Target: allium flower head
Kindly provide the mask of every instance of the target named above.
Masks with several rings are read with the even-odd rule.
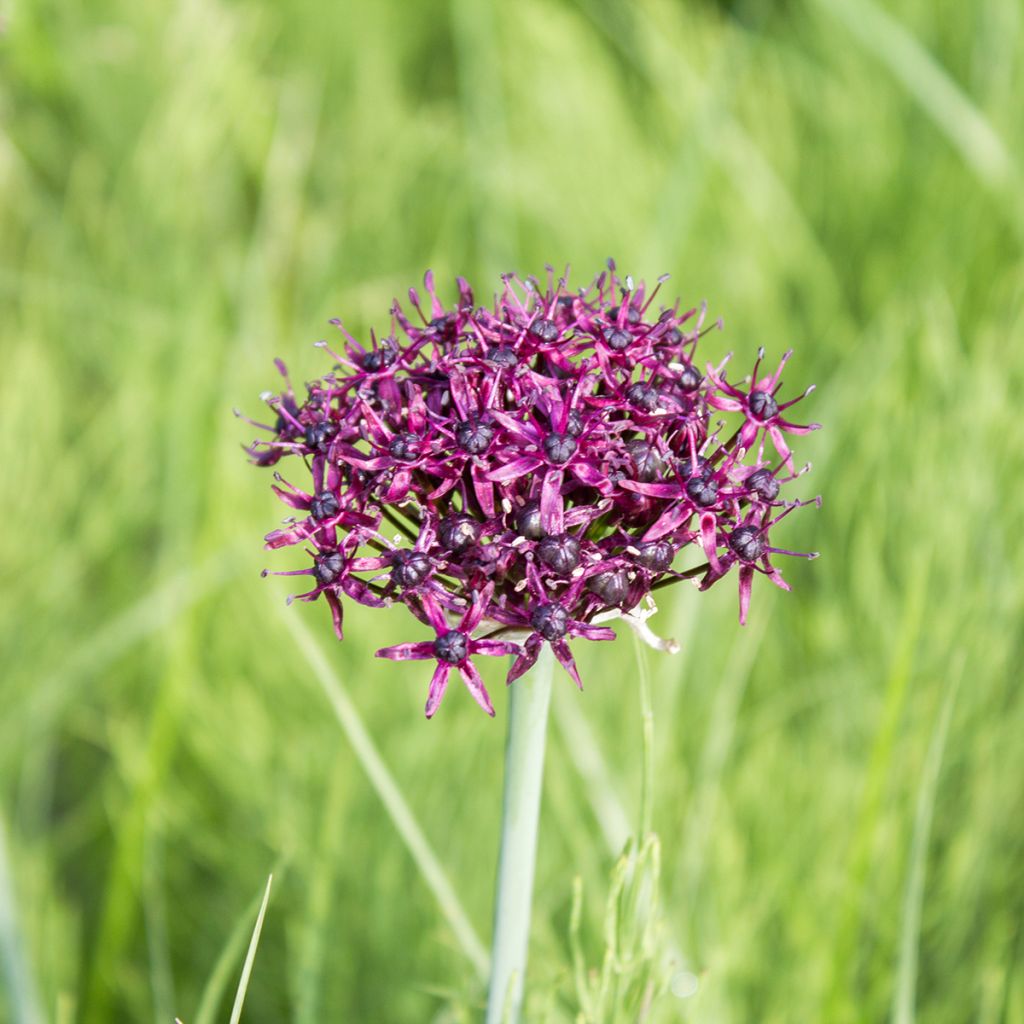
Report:
[[[434,715],[454,671],[488,714],[494,709],[474,662],[475,656],[513,654],[509,683],[529,669],[546,643],[573,679],[580,682],[568,640],[614,638],[599,622],[621,616],[649,635],[636,611],[663,585],[689,578],[705,589],[737,567],[741,622],[745,622],[756,572],[788,590],[771,555],[792,553],[770,545],[769,530],[802,502],[781,500],[782,488],[800,475],[785,437],[817,428],[791,423],[787,410],[812,389],[786,402],[779,397],[787,352],[774,374],[759,376],[762,352],[749,381],[736,385],[726,379],[727,358],[702,369],[695,353],[705,328],[705,309],[655,305],[663,278],[652,291],[619,276],[610,260],[607,271],[576,292],[549,267],[546,283],[507,276],[491,307],[476,306],[468,282],[459,278],[457,303],[446,309],[427,273],[427,302],[410,289],[411,315],[394,303],[388,336],[362,344],[335,320],[342,339],[330,371],[297,395],[280,360],[283,389],[264,396],[275,416],[271,424],[254,424],[269,435],[247,449],[255,463],[269,467],[295,455],[307,480],[301,487],[276,473],[274,491],[296,513],[267,537],[267,548],[302,545],[307,566],[279,574],[312,576],[313,585],[300,600],[326,599],[340,640],[344,598],[375,607],[399,601],[436,634],[433,640],[400,644],[377,652],[382,658],[435,660],[425,713]]]

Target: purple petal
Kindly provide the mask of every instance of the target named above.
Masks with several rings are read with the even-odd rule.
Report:
[[[398,661],[411,660],[423,660],[435,657],[433,642],[425,641],[426,642],[403,643],[378,650],[374,656]]]
[[[441,661],[437,666],[433,674],[430,684],[427,701],[425,707],[425,714],[428,719],[432,718],[439,706],[444,695],[452,665]]]
[[[564,504],[561,492],[561,487],[563,479],[563,471],[559,469],[548,469],[543,479],[540,504],[541,522],[544,532],[548,534],[560,534],[564,532]]]
[[[466,686],[480,707],[493,718],[495,714],[494,709],[482,679],[472,662],[467,660],[459,666],[460,673]]]
[[[568,645],[564,640],[558,640],[551,645],[557,659],[567,672],[576,684],[579,689],[583,689],[582,683],[574,660]]]
[[[530,456],[522,456],[487,474],[487,479],[496,482],[503,482],[523,476],[533,471],[543,463],[541,459]]]

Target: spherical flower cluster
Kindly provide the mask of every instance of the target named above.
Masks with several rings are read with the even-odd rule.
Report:
[[[486,712],[494,710],[473,659],[479,655],[513,655],[509,683],[533,666],[544,643],[579,685],[569,639],[607,640],[615,633],[598,623],[620,615],[629,620],[657,587],[692,578],[704,589],[738,568],[741,622],[746,620],[753,576],[758,572],[788,590],[771,558],[770,528],[802,502],[783,502],[781,489],[798,474],[785,435],[811,431],[784,418],[790,402],[777,398],[788,352],[772,374],[760,373],[761,357],[742,387],[726,381],[726,360],[701,370],[695,355],[704,332],[704,309],[655,308],[656,293],[617,275],[612,262],[589,288],[574,291],[549,268],[547,284],[507,276],[492,308],[477,307],[467,281],[458,278],[458,302],[446,309],[427,273],[428,309],[414,289],[408,295],[420,322],[415,324],[395,302],[389,335],[363,346],[334,320],[344,340],[340,353],[321,343],[335,361],[334,368],[297,395],[280,360],[283,391],[265,395],[277,422],[256,425],[271,435],[247,449],[257,464],[271,467],[287,456],[299,456],[312,480],[303,489],[275,473],[275,493],[298,514],[266,537],[269,549],[303,544],[309,563],[284,575],[310,575],[314,584],[300,599],[326,599],[340,640],[343,596],[372,607],[399,601],[435,633],[434,639],[384,648],[379,657],[436,661],[425,714],[434,715],[454,669]],[[734,416],[732,427],[714,419],[716,409]]]

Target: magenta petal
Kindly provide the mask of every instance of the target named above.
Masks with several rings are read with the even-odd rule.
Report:
[[[750,602],[754,570],[752,566],[745,565],[740,568],[739,575],[739,620],[742,626],[746,624]]]
[[[539,644],[531,645],[528,641],[522,652],[515,660],[512,665],[506,678],[506,685],[510,684],[519,678],[535,664],[539,653]]]
[[[586,639],[597,641],[606,641],[616,639],[616,634],[611,628],[591,625],[582,623],[574,627],[573,633]]]
[[[469,609],[464,616],[460,624],[460,629],[466,633],[472,633],[481,622],[485,611],[490,603],[494,590],[494,584],[489,584],[476,595]]]
[[[551,645],[557,659],[567,672],[576,684],[579,689],[583,689],[576,665],[568,645],[564,640],[558,640]]]
[[[444,695],[452,665],[441,661],[437,666],[433,674],[430,684],[427,701],[425,707],[425,714],[428,719],[432,718],[439,706]]]
[[[487,479],[496,482],[503,482],[523,476],[533,471],[542,464],[542,460],[531,456],[522,456],[487,474]]]
[[[475,462],[471,466],[470,473],[475,494],[485,517],[493,518],[495,514],[495,506],[493,482],[489,480],[482,466]]]
[[[702,543],[707,558],[714,571],[718,572],[721,568],[717,554],[717,529],[716,518],[713,513],[707,512],[701,516],[700,523]]]
[[[522,649],[519,645],[509,641],[487,640],[481,640],[472,642],[471,649],[474,654],[481,654],[487,656],[518,655]]]
[[[543,479],[540,505],[541,521],[542,527],[547,534],[560,534],[564,532],[564,505],[561,490],[563,478],[563,472],[559,469],[548,469]]]
[[[343,609],[340,601],[336,594],[330,591],[325,591],[324,595],[331,612],[333,629],[338,640],[341,641],[344,639],[343,632]]]
[[[411,660],[423,660],[435,657],[433,641],[400,644],[378,650],[374,656],[398,661]]]
[[[449,631],[450,627],[443,611],[437,600],[428,594],[424,594],[421,599],[421,603],[428,622],[435,630],[439,634],[443,634]]]
[[[493,718],[495,714],[494,709],[482,679],[472,662],[467,660],[459,666],[460,673],[466,686],[480,707]]]

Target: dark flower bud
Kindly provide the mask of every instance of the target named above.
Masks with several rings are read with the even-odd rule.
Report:
[[[673,345],[678,345],[682,342],[683,338],[682,332],[676,327],[671,327],[662,335],[663,339]]]
[[[364,370],[369,373],[376,373],[393,365],[397,358],[397,350],[386,345],[366,353],[362,359],[362,365]]]
[[[549,641],[557,641],[566,635],[570,621],[568,613],[561,605],[548,603],[535,606],[531,614],[530,622],[534,629],[545,639]]]
[[[317,555],[314,562],[314,576],[320,586],[327,586],[335,582],[342,573],[344,568],[344,559],[340,552],[329,552],[329,553]]]
[[[679,459],[677,466],[680,476],[684,478],[704,478],[710,473],[711,469],[710,464],[706,458],[702,456],[697,456],[696,461],[696,469],[694,469],[694,463],[690,456],[684,456]]]
[[[577,410],[574,409],[569,411],[566,424],[566,433],[571,437],[577,437],[582,433],[583,427],[583,421],[581,415]]]
[[[318,493],[311,502],[310,510],[313,518],[320,521],[329,519],[337,515],[340,506],[337,498],[331,491],[325,490]]]
[[[548,319],[540,318],[531,325],[529,330],[532,335],[539,340],[545,343],[553,343],[558,337],[560,332],[555,323]]]
[[[753,562],[764,555],[766,549],[766,545],[763,535],[755,526],[746,525],[738,528],[729,535],[728,542],[730,547],[742,561]]]
[[[615,327],[608,327],[603,330],[603,336],[606,343],[613,351],[622,351],[629,347],[632,341],[632,337],[629,332]]]
[[[746,479],[745,483],[747,487],[765,501],[774,501],[780,491],[780,483],[768,469],[763,468],[757,470]]]
[[[436,638],[433,645],[435,654],[438,660],[451,664],[458,664],[466,659],[469,653],[469,643],[466,634],[457,630],[452,630]]]
[[[279,435],[290,433],[293,424],[283,414],[279,413],[276,418],[275,423],[275,432]],[[293,418],[298,416],[299,412],[298,408],[294,400],[289,396],[283,396],[281,405]]]
[[[486,451],[492,441],[495,431],[493,425],[477,420],[469,420],[459,423],[456,429],[456,440],[460,448],[467,453],[477,455]]]
[[[653,412],[658,408],[660,394],[659,389],[648,383],[639,381],[632,384],[626,389],[625,397],[631,404],[647,412]]]
[[[701,476],[691,476],[686,485],[686,493],[696,505],[706,508],[715,504],[718,499],[718,486],[714,481]]]
[[[566,463],[577,450],[577,443],[574,438],[568,435],[555,432],[550,434],[544,439],[543,446],[545,452],[550,461],[558,465]]]
[[[623,569],[601,571],[587,580],[587,588],[603,600],[606,606],[611,607],[620,605],[628,598],[629,581],[627,572]]]
[[[456,317],[449,313],[432,319],[429,324],[429,328],[433,330],[446,341],[452,342],[456,339],[457,328]]]
[[[531,540],[539,540],[544,536],[542,525],[539,503],[535,502],[529,502],[517,511],[515,518],[515,525],[516,531],[519,535]]]
[[[691,393],[697,390],[701,385],[703,378],[699,371],[691,364],[687,364],[679,375],[678,382],[680,387],[684,392]]]
[[[500,347],[489,350],[484,359],[492,364],[502,368],[514,368],[518,363],[518,357],[513,349],[505,347]]]
[[[776,400],[768,391],[756,390],[751,392],[748,398],[749,409],[753,418],[761,422],[766,422],[778,414],[779,410]]]
[[[394,552],[392,556],[392,564],[391,579],[398,585],[404,587],[416,587],[430,574],[432,566],[431,559],[423,552],[400,549]]]
[[[625,447],[635,467],[637,479],[643,482],[652,482],[659,476],[664,465],[663,461],[659,453],[646,442],[642,440],[634,440],[627,443]]]
[[[415,449],[421,439],[415,434],[404,432],[396,435],[391,441],[388,447],[389,454],[397,460],[411,462],[416,460],[417,456]]]
[[[315,451],[325,452],[336,432],[336,428],[334,424],[327,421],[320,421],[305,427],[304,438],[307,446]]]
[[[438,529],[438,538],[443,548],[451,552],[458,552],[463,550],[476,542],[480,534],[480,524],[469,516],[462,514],[456,514],[445,518],[440,521]]]
[[[653,572],[666,572],[670,567],[674,557],[674,551],[672,546],[666,539],[639,543],[637,546],[638,553],[635,557],[637,562],[642,566]]]
[[[578,540],[569,534],[560,534],[544,537],[538,544],[537,553],[540,560],[554,571],[560,575],[568,575],[579,565],[580,547]]]

